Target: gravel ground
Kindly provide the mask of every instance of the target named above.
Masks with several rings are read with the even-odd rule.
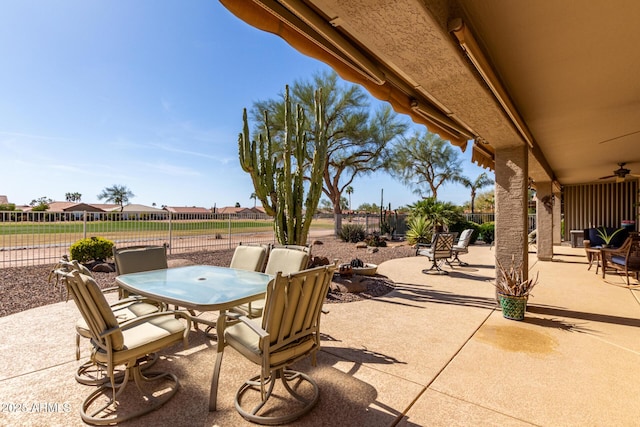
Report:
[[[37,307],[66,300],[66,291],[60,286],[56,286],[55,279],[49,283],[49,277],[54,265],[39,265],[37,266],[5,268],[0,269],[0,317]],[[343,242],[332,237],[328,237],[314,242],[312,256],[326,257],[331,261],[338,258],[339,263],[347,263],[356,258],[361,259],[364,263],[379,264],[386,260],[414,255],[414,249],[404,243],[390,243],[388,247],[381,248],[375,253],[369,253],[367,249],[356,248],[354,244]],[[352,302],[383,295],[391,291],[394,286],[392,282],[381,276],[374,276],[367,283],[367,290],[359,294],[351,293],[330,292],[327,298],[326,303]],[[229,266],[233,253],[233,249],[192,253],[169,256],[169,260],[186,259],[196,264],[224,266]],[[95,272],[94,276],[99,285],[103,288],[115,286],[115,273],[107,273]]]

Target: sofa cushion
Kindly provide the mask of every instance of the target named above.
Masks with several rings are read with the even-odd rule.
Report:
[[[588,234],[588,238],[591,247],[602,246],[604,243],[603,239],[599,236],[598,231],[602,228],[600,227],[596,228],[592,228],[588,229],[585,233],[586,238]],[[620,247],[624,242],[628,236],[628,230],[622,229],[614,236],[610,243],[610,246],[615,247]],[[610,235],[615,232],[618,228],[606,227],[605,228],[607,235]]]

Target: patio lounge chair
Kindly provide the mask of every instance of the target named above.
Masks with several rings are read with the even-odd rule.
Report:
[[[639,280],[640,266],[640,238],[637,236],[632,236],[627,238],[621,247],[617,249],[601,248],[601,258],[603,279],[605,278],[607,269],[614,269],[621,272],[624,272],[628,287],[630,284],[629,277],[629,273],[635,273],[636,280]]]
[[[447,264],[451,265],[449,260],[453,257],[453,246],[456,234],[454,233],[435,233],[432,242],[427,248],[420,249],[420,246],[417,251],[417,255],[428,257],[432,262],[432,266],[428,269],[421,270],[425,274],[429,274],[434,271],[439,274],[449,274],[448,272],[441,269],[441,265],[446,262]]]
[[[293,421],[311,410],[319,399],[319,388],[315,381],[306,374],[286,369],[290,365],[310,355],[315,367],[315,356],[320,347],[320,316],[323,303],[336,265],[329,265],[306,270],[284,276],[279,271],[267,287],[265,310],[261,319],[253,319],[232,313],[226,315],[239,322],[227,328],[218,343],[219,348],[215,368],[211,400],[214,411],[221,363],[224,348],[229,345],[252,362],[261,367],[260,374],[246,381],[236,393],[235,407],[245,419],[261,424],[283,424]],[[283,402],[282,392],[267,405],[278,378],[282,381],[285,390],[297,400]],[[251,410],[245,409],[245,397],[248,401],[251,394],[250,400],[257,403]]]
[[[93,425],[103,425],[119,423],[143,415],[156,409],[168,401],[177,391],[179,384],[177,377],[170,373],[153,373],[145,375],[141,372],[140,365],[150,354],[182,341],[186,348],[191,319],[186,313],[177,311],[156,312],[119,323],[114,313],[93,278],[75,271],[69,273],[59,272],[64,276],[69,295],[71,295],[89,328],[93,347],[91,357],[95,363],[105,367],[111,384],[100,385],[83,402],[80,413],[83,421]],[[129,407],[130,398],[124,399],[120,398],[131,376],[144,397],[143,408]],[[143,384],[165,379],[155,393],[143,393]],[[121,382],[116,381],[115,370],[117,366],[123,366],[125,371]],[[123,406],[127,409],[123,412],[119,409]],[[186,322],[180,321],[178,317],[183,318]]]
[[[464,262],[459,259],[459,254],[468,254],[468,247],[470,243],[474,229],[466,229],[461,233],[458,241],[452,248],[453,258],[450,262],[450,264],[456,262],[461,266],[467,266],[469,263]]]
[[[275,247],[270,251],[264,273],[271,275],[275,275],[279,272],[286,275],[306,269],[310,258],[310,247],[298,246],[296,247]],[[251,318],[260,317],[264,308],[265,300],[261,299],[247,304],[243,304],[233,309],[234,312],[246,315]]]

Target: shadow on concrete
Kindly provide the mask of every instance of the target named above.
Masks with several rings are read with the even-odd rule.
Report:
[[[527,305],[527,311],[533,313],[549,316],[553,316],[578,319],[589,321],[636,327],[640,327],[640,319],[602,314],[594,313],[588,313],[577,311],[564,309],[559,307],[530,305]]]

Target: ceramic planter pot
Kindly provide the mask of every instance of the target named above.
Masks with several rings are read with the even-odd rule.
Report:
[[[503,317],[513,320],[523,320],[525,315],[526,307],[528,296],[516,296],[501,294],[497,294],[499,295],[499,299],[503,314]]]

